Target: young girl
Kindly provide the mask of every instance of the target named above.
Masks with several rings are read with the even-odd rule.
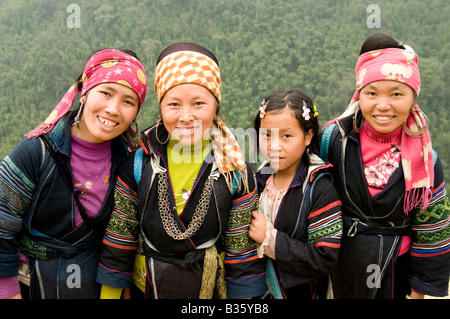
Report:
[[[317,156],[318,148],[318,113],[310,98],[298,90],[282,90],[274,93],[264,99],[255,121],[259,148],[267,162],[263,164],[256,174],[260,203],[259,211],[254,212],[249,234],[259,244],[258,253],[260,258],[267,256],[267,287],[274,298],[314,298],[324,292],[319,285],[327,285],[327,276],[331,271],[337,259],[342,231],[341,203],[328,172],[329,167]]]
[[[3,161],[0,168],[0,297],[20,297],[18,278],[19,252],[22,260],[27,262],[31,271],[30,298],[99,298],[100,288],[95,279],[98,262],[98,248],[112,209],[112,196],[118,168],[130,149],[126,144],[139,145],[139,140],[131,126],[145,98],[147,83],[144,68],[134,53],[108,49],[99,51],[90,57],[78,81],[70,88],[45,122],[32,131]],[[75,111],[69,111],[79,91],[81,107]]]
[[[217,115],[221,104],[221,81],[219,67],[216,57],[206,48],[190,43],[179,43],[168,47],[160,54],[155,71],[155,89],[160,107],[161,119],[143,133],[143,153],[137,152],[129,157],[124,164],[116,185],[115,207],[104,237],[97,280],[103,284],[102,298],[119,298],[123,289],[134,283],[145,292],[145,298],[238,298],[259,296],[264,293],[264,265],[257,259],[256,244],[248,235],[251,213],[257,206],[256,188],[252,174],[246,163],[234,137]]]
[[[338,118],[330,121],[324,130],[322,140],[321,155],[333,164],[334,181],[343,202],[344,233],[338,263],[332,274],[333,293],[336,298],[406,298],[423,298],[425,294],[439,297],[447,295],[450,269],[450,222],[449,205],[441,163],[438,156],[432,148],[427,118],[415,102],[421,88],[417,54],[385,34],[375,34],[367,39],[363,45],[355,70],[357,90],[348,109]]]

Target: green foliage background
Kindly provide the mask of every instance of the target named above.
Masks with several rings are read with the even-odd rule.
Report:
[[[318,107],[321,125],[340,114],[346,108],[354,90],[354,69],[361,45],[368,36],[377,32],[389,33],[396,39],[412,46],[419,53],[422,83],[419,104],[430,119],[433,146],[440,154],[446,176],[450,176],[449,122],[450,46],[450,4],[448,0],[362,0],[149,0],[45,0],[2,0],[0,9],[0,159],[7,155],[26,133],[44,120],[82,70],[87,59],[98,48],[134,49],[146,67],[149,78],[148,96],[138,118],[141,129],[150,126],[159,114],[153,87],[153,76],[155,61],[160,51],[170,44],[182,41],[199,43],[214,52],[220,63],[223,85],[222,117],[231,128],[249,128],[262,99],[271,92],[280,88],[299,88],[309,95]],[[72,13],[66,11],[72,2],[81,8],[81,28],[68,28],[67,20]],[[367,21],[373,12],[366,12],[369,4],[378,4],[381,10],[381,28],[368,28]]]

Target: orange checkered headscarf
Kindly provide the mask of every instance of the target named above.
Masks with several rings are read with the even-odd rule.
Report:
[[[185,84],[196,84],[204,87],[209,90],[217,100],[220,106],[221,100],[221,84],[219,64],[215,56],[207,49],[199,45],[191,43],[178,43],[168,47],[162,51],[157,60],[157,65],[155,71],[155,89],[159,104],[167,91],[178,85]],[[232,189],[232,180],[236,178],[236,174],[243,175],[241,179],[246,190],[248,190],[247,179],[247,166],[245,160],[238,144],[230,129],[216,116],[210,131],[213,153],[219,170],[226,179],[230,190]]]
[[[189,43],[177,43],[166,48],[160,55],[157,60],[157,66],[155,72],[155,89],[159,103],[167,91],[173,87],[182,84],[198,84],[208,89],[215,97],[220,105],[221,101],[221,85],[219,65],[217,60],[211,52],[204,48],[198,45]]]

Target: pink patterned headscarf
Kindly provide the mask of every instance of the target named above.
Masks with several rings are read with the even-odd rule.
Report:
[[[146,95],[147,85],[147,79],[144,67],[138,59],[122,51],[111,49],[106,49],[95,53],[87,62],[84,68],[81,82],[83,83],[81,91],[81,96],[85,95],[91,88],[102,83],[117,83],[125,86],[133,90],[138,95],[139,101],[139,110],[143,103]],[[80,91],[78,88],[78,83],[74,83],[69,89],[45,121],[33,130],[24,135],[29,138],[33,138],[38,136],[51,130],[56,123],[69,111],[77,95]]]
[[[356,86],[357,90],[354,96],[354,101],[358,100],[359,90],[370,83],[381,80],[391,80],[400,82],[409,86],[415,91],[418,97],[420,90],[421,83],[418,65],[418,57],[415,52],[394,48],[389,48],[363,53],[359,58],[355,69],[356,77]]]
[[[405,178],[406,193],[405,198],[404,209],[407,213],[421,202],[421,209],[425,209],[429,202],[434,181],[434,164],[432,150],[431,140],[425,116],[416,103],[411,109],[410,114],[406,121],[405,125],[413,132],[418,132],[422,128],[426,128],[422,134],[415,136],[411,136],[403,129],[401,141],[401,149],[402,165]],[[359,91],[365,86],[370,83],[382,80],[390,80],[403,83],[411,87],[418,96],[420,91],[420,77],[418,65],[418,57],[415,52],[411,51],[394,48],[388,48],[364,53],[359,58],[355,69],[356,79],[356,92],[352,99],[356,102],[359,98]]]

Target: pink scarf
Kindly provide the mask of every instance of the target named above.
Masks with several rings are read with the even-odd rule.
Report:
[[[121,51],[111,49],[107,49],[98,52],[91,56],[83,70],[81,96],[85,95],[90,89],[99,84],[104,83],[119,83],[135,91],[139,98],[139,109],[144,101],[147,87],[147,80],[144,67],[139,60],[132,56]],[[79,92],[78,83],[74,83],[69,89],[45,121],[32,131],[24,135],[29,138],[34,138],[51,130],[56,123],[70,110],[76,96]]]
[[[422,211],[427,207],[431,197],[434,184],[434,164],[431,139],[428,128],[422,134],[416,137],[409,136],[403,128],[402,135],[401,150],[402,164],[405,180],[406,192],[404,206],[405,212],[408,212],[416,206],[422,200],[421,207]],[[423,113],[416,104],[411,111],[411,114],[406,121],[406,126],[414,132],[418,132],[418,127],[423,127],[427,124]]]
[[[405,192],[404,211],[407,213],[421,202],[421,210],[427,207],[431,197],[431,191],[434,181],[434,165],[431,141],[426,117],[416,103],[412,108],[409,116],[406,121],[402,131],[401,142],[401,158],[405,181],[406,193]],[[355,69],[356,79],[356,90],[349,107],[340,118],[354,113],[359,105],[359,103],[353,103],[359,99],[359,91],[368,84],[376,81],[385,80],[397,81],[405,84],[409,86],[415,91],[418,97],[420,90],[420,77],[418,65],[418,57],[415,52],[392,48],[377,50],[364,53],[359,58]],[[405,129],[405,127],[411,131],[408,133]],[[329,121],[326,125],[333,122]]]

